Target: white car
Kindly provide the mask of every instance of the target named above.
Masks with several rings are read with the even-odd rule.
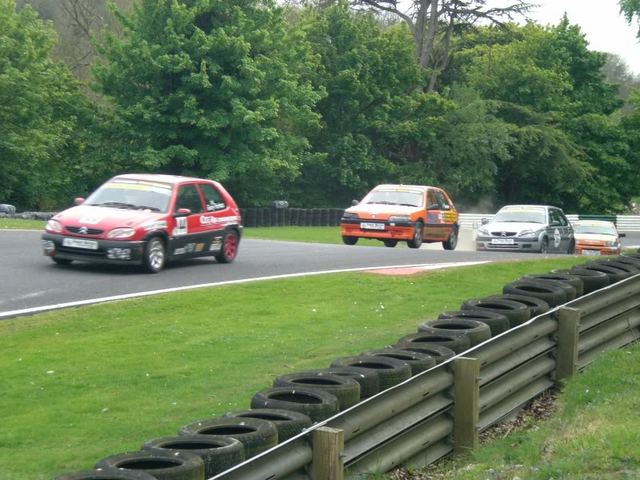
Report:
[[[500,209],[491,220],[483,219],[482,225],[476,231],[476,250],[492,250],[525,251],[544,253],[550,252],[563,253],[573,253],[575,248],[574,232],[572,226],[561,209],[553,206],[543,205],[507,205]]]

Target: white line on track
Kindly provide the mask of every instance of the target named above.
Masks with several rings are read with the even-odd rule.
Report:
[[[356,272],[361,271],[404,268],[416,268],[426,270],[432,270],[490,263],[487,261],[471,261],[469,262],[462,262],[427,264],[403,265],[368,267],[345,269],[319,271],[278,275],[218,282],[170,288],[105,297],[84,300],[50,305],[25,309],[9,311],[0,313],[0,320],[12,318],[68,308],[143,297],[161,294],[191,290],[209,287],[214,287],[247,283],[261,281],[291,278],[326,274]]]

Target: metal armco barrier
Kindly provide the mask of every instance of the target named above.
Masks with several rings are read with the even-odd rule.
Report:
[[[454,451],[477,444],[477,434],[513,414],[538,395],[589,364],[602,352],[619,348],[640,338],[640,275],[636,275],[556,308],[481,344],[400,384],[367,399],[268,451],[212,478],[219,480],[316,480],[313,463],[314,449],[312,440],[314,431],[327,427],[344,432],[344,449],[340,457],[344,465],[344,478],[359,478],[363,473],[384,472],[400,465],[425,466]]]

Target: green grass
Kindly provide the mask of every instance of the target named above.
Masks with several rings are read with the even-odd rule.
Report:
[[[320,243],[342,244],[342,240],[339,227],[303,227],[290,226],[286,227],[272,227],[244,228],[243,236],[246,238],[272,240],[279,240]],[[382,242],[378,240],[366,239],[359,239],[358,245],[369,246],[383,246]],[[399,242],[398,247],[405,246],[405,242]]]
[[[464,300],[500,292],[503,285],[527,273],[544,272],[584,261],[578,257],[491,264],[394,278],[365,273],[318,276],[199,290],[66,310],[0,322],[0,365],[2,392],[0,396],[0,476],[1,480],[50,479],[54,474],[89,468],[99,459],[112,454],[138,449],[146,440],[175,433],[183,425],[199,419],[248,408],[251,397],[280,374],[328,366],[334,358],[393,343],[403,335],[415,332],[417,325],[445,310],[457,309]]]
[[[42,220],[36,220],[18,219],[12,218],[0,217],[0,229],[24,229],[43,230],[45,226],[46,222]]]
[[[442,480],[510,479],[533,480],[563,479],[582,480],[621,479],[640,479],[640,400],[638,396],[640,389],[640,344],[635,344],[602,356],[582,374],[578,374],[566,385],[557,402],[559,409],[549,420],[542,422],[530,422],[526,428],[484,445],[469,457],[445,462],[435,470],[430,469],[429,473]]]

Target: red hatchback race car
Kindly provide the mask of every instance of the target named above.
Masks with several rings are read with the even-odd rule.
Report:
[[[231,263],[237,255],[242,231],[240,212],[235,202],[222,185],[215,181],[178,176],[151,174],[127,174],[114,177],[100,187],[86,199],[76,198],[75,206],[57,214],[47,222],[42,239],[44,254],[58,264],[65,265],[75,260],[101,263],[141,265],[147,272],[157,273],[171,260],[190,257],[213,256],[221,263]]]

